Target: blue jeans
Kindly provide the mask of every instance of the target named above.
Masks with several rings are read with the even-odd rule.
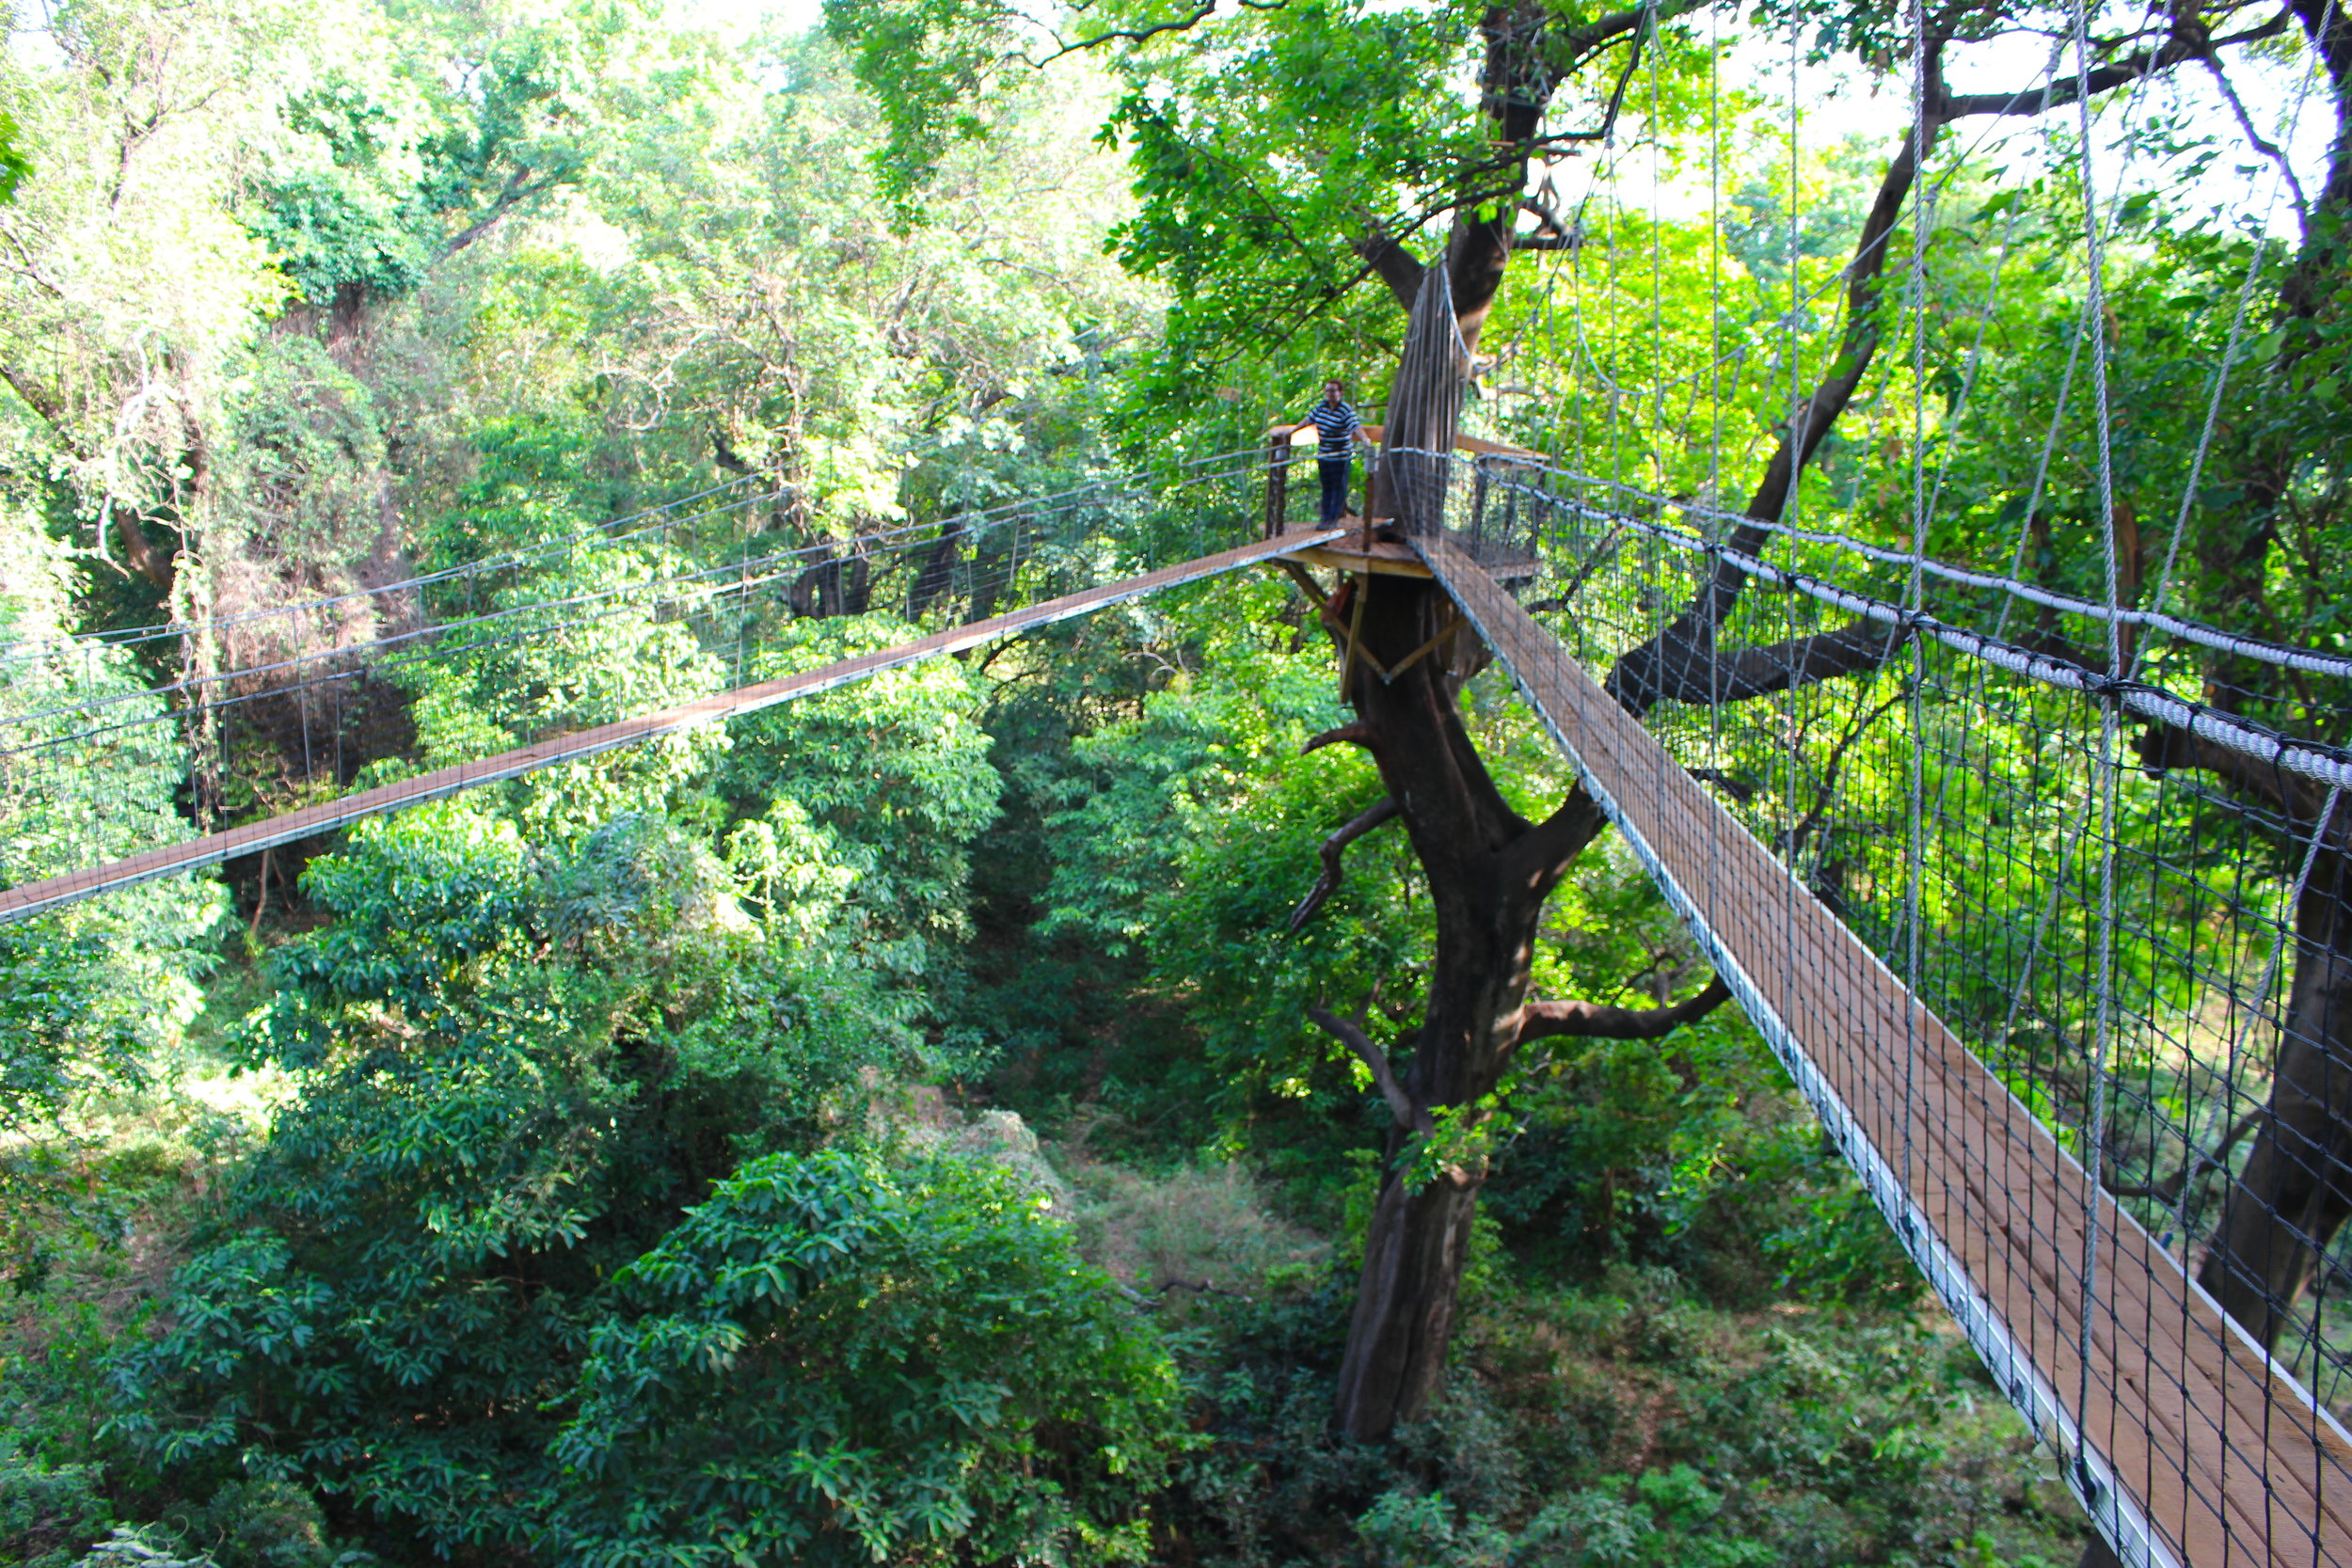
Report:
[[[1321,522],[1327,524],[1335,521],[1345,514],[1348,485],[1353,459],[1343,455],[1338,458],[1317,458],[1321,483]]]

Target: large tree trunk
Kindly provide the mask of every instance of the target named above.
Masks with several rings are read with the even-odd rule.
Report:
[[[2346,911],[2345,862],[2332,845],[2318,855],[2296,912],[2293,975],[2269,1100],[2260,1115],[2248,1162],[2229,1189],[2199,1277],[2221,1307],[2265,1348],[2276,1348],[2294,1305],[2352,1208],[2352,911]]]
[[[1338,1401],[1343,1431],[1359,1439],[1378,1439],[1401,1421],[1416,1418],[1439,1388],[1451,1339],[1475,1207],[1485,1172],[1449,1171],[1423,1186],[1391,1176],[1384,1180],[1367,1236],[1366,1255],[1340,1376]],[[1402,1141],[1393,1137],[1388,1153],[1393,1162]]]
[[[1447,1164],[1430,1182],[1416,1181],[1403,1154],[1434,1110],[1475,1105],[1491,1092],[1506,1067],[1522,1024],[1536,933],[1545,901],[1605,819],[1581,789],[1541,825],[1528,823],[1504,802],[1466,733],[1455,702],[1455,662],[1440,651],[1386,682],[1360,657],[1351,668],[1347,693],[1360,719],[1348,737],[1369,747],[1426,875],[1437,925],[1436,951],[1423,1016],[1407,1062],[1391,1085],[1403,1098],[1373,1223],[1338,1395],[1341,1424],[1353,1436],[1375,1439],[1419,1415],[1441,1380],[1475,1199],[1486,1173],[1481,1157]],[[1362,649],[1383,667],[1394,667],[1437,634],[1449,618],[1450,603],[1433,582],[1375,576],[1358,582],[1363,593]],[[1379,1051],[1359,1035],[1358,1050]]]

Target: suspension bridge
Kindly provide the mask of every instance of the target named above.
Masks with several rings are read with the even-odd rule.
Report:
[[[748,482],[432,575],[210,622],[98,639],[57,635],[0,646],[0,922],[40,917],[84,899],[302,840],[421,802],[642,746],[1222,574],[1275,564],[1324,597],[1315,574],[1431,578],[1532,708],[1772,1046],[1931,1286],[2126,1564],[2352,1564],[2352,1444],[2334,1411],[2352,1392],[2352,1349],[2326,1310],[2348,1280],[2332,1241],[2352,1195],[2352,1020],[2336,997],[2352,970],[2344,797],[2352,756],[2317,736],[2352,711],[2352,659],[2251,641],[2177,614],[2068,596],[2007,574],[1647,491],[1459,431],[1470,359],[1433,267],[1391,394],[1374,504],[1331,527],[1292,521],[1287,429],[1269,444],[858,540],[774,546],[744,520],[774,499]],[[355,693],[458,679],[481,663],[564,649],[668,672],[660,701],[534,690],[471,742],[445,738],[406,775],[371,784],[337,755]],[[213,776],[240,725],[299,747],[311,800],[230,823]],[[110,789],[129,760],[185,756],[193,808],[119,807]],[[2217,658],[2302,681],[2301,724],[2233,707]],[[800,634],[872,622],[892,640],[850,651]],[[135,675],[164,649],[179,673],[159,687]],[[1343,672],[1362,656],[1336,623]]]
[[[2063,1460],[2066,1477],[2124,1562],[2352,1562],[2352,1444],[2314,1386],[2340,1386],[2345,1362],[2312,1303],[2273,1303],[2297,1328],[2264,1345],[2188,1270],[2227,1202],[2129,1180],[2190,1159],[2265,1091],[2265,1072],[2198,1050],[2218,1000],[2233,1041],[2265,1018],[2292,919],[2243,895],[2208,904],[2246,928],[2215,949],[2168,1034],[2158,984],[2138,1002],[2106,994],[2104,1077],[2109,1130],[2052,1086],[2064,1064],[2033,1060],[2026,1024],[2079,1034],[2086,979],[2122,929],[2162,942],[2163,896],[2100,904],[2089,863],[2136,851],[2111,803],[2092,827],[2077,809],[2130,773],[2111,741],[2119,714],[2173,726],[2326,791],[2326,814],[2303,813],[2302,892],[2328,839],[2352,760],[2144,682],[2130,686],[1825,577],[1728,553],[1715,531],[1521,451],[1448,437],[1457,404],[1406,404],[1388,428],[1382,470],[1398,516],[1293,525],[1263,453],[1226,454],[1167,485],[1104,485],[866,545],[865,611],[942,623],[902,641],[445,765],[272,816],[24,878],[21,845],[0,907],[5,921],[323,833],[372,816],[639,745],[1248,566],[1434,576],[1555,739],[1781,1059],[2002,1388]],[[692,626],[720,670],[759,665],[752,627],[822,610],[837,546],[745,553],[722,573],[667,574],[642,557],[647,540],[707,518],[683,505],[656,517],[365,594],[379,637],[324,648],[295,629],[353,621],[353,595],[293,606],[253,625],[202,628],[262,654],[186,678],[176,692],[115,691],[74,704],[72,674],[123,653],[123,640],[18,643],[0,658],[50,672],[49,702],[0,716],[1,820],[64,801],[102,840],[108,762],[142,735],[209,736],[193,712],[310,699],[389,663],[437,668],[619,620]],[[2085,775],[2071,797],[2033,764],[1970,752],[1964,735],[1901,724],[1881,701],[1780,679],[1776,722],[1725,722],[1723,705],[1666,705],[1646,722],[1593,673],[1578,644],[1629,646],[1724,562],[1782,590],[1740,630],[1769,651],[1836,634],[1822,615],[1885,627],[1889,644],[1940,652],[1945,667],[1889,675],[1913,706],[2072,699],[2074,712],[2044,711],[2045,752]],[[1209,550],[1179,532],[1155,542],[1165,564],[1113,540],[1144,502],[1256,480],[1269,494],[1262,536]],[[492,610],[431,618],[420,605],[482,599],[485,578],[607,552],[640,564],[598,592],[511,593]],[[2007,855],[2039,928],[1924,922],[1931,884],[1962,896],[1992,855]],[[1835,775],[1864,738],[1901,753],[1916,784],[1905,811],[1841,793]],[[2140,630],[2345,677],[2352,668],[2165,617],[2140,617]],[[2207,788],[2187,808],[2248,817],[2244,803]],[[1867,547],[1817,537],[1814,552],[1868,566]],[[2135,1033],[2147,1058],[2137,1101],[2122,1038]],[[1856,830],[1880,846],[1877,866],[1852,864]],[[2269,920],[2269,966],[2246,958]]]

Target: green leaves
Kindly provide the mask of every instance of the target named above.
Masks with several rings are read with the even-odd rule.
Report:
[[[860,81],[875,95],[888,135],[869,156],[884,196],[896,212],[902,231],[914,229],[923,219],[922,192],[936,178],[943,156],[953,148],[985,139],[998,71],[1020,48],[1019,13],[996,0],[825,0],[826,33],[850,55]]]
[[[13,199],[18,185],[32,169],[31,160],[24,150],[24,139],[14,119],[4,112],[0,112],[0,202]]]
[[[245,1050],[292,1069],[296,1093],[276,1115],[268,1140],[234,1177],[177,1281],[168,1331],[119,1359],[127,1437],[166,1466],[204,1463],[236,1449],[442,1547],[522,1545],[538,1538],[562,1484],[546,1449],[567,1416],[572,1379],[598,1329],[670,1290],[745,1309],[781,1310],[857,1249],[850,1188],[745,1185],[727,1212],[752,1215],[759,1245],[691,1280],[663,1237],[742,1162],[855,1128],[917,1043],[897,1019],[903,1006],[820,918],[794,908],[798,886],[839,896],[825,866],[768,879],[755,921],[733,874],[705,847],[660,819],[626,816],[584,834],[570,850],[540,850],[470,801],[426,805],[355,832],[343,851],[313,862],[307,887],[335,923],[278,951],[278,997],[247,1030]],[[717,1370],[746,1353],[745,1337],[715,1318],[668,1330],[679,1366]],[[806,832],[775,838],[778,851],[822,853]],[[798,1223],[793,1249],[760,1250]]]
[[[1067,1229],[1003,1172],[939,1156],[900,1165],[831,1150],[774,1156],[747,1165],[613,1283],[628,1309],[592,1337],[576,1411],[553,1447],[570,1481],[556,1510],[550,1543],[567,1561],[633,1563],[657,1541],[672,1561],[717,1565],[748,1557],[820,1563],[992,1560],[1140,1560],[1146,1539],[1140,1507],[1184,1443],[1173,1368],[1098,1272],[1077,1261]]]

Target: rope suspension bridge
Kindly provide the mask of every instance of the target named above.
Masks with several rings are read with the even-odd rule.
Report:
[[[15,699],[0,720],[0,817],[53,825],[42,838],[19,832],[0,853],[0,923],[308,838],[425,801],[643,745],[1268,560],[1290,547],[1279,540],[1201,550],[1189,524],[1135,556],[1138,516],[1172,495],[1202,500],[1257,468],[1255,450],[1189,461],[1162,488],[1121,478],[879,536],[759,549],[757,537],[720,566],[680,565],[678,540],[775,500],[741,482],[609,525],[443,572],[196,626],[158,626],[106,639],[52,638],[0,646],[0,686]],[[702,691],[575,728],[564,721],[615,705],[613,698],[548,705],[516,694],[498,725],[460,755],[371,788],[343,791],[342,710],[362,684],[417,690],[437,678],[461,678],[482,660],[561,650],[593,661],[602,638],[621,629],[654,634],[620,657]],[[208,791],[231,731],[241,724],[299,729],[305,772],[329,798],[207,832]],[[198,804],[185,834],[122,857],[90,857],[87,848],[154,825],[151,813],[127,815],[108,778],[115,763],[177,749],[188,752]],[[920,635],[815,666],[788,668],[792,626],[884,617]],[[131,654],[156,643],[184,647],[183,678],[154,689],[119,679]],[[221,663],[222,647],[247,649],[245,659]]]
[[[1925,551],[1929,485],[1914,473],[1914,546],[1904,550],[1607,475],[1460,431],[1471,370],[1442,267],[1430,268],[1413,314],[1366,514],[1327,528],[1290,522],[1288,431],[1258,448],[854,542],[764,547],[755,531],[715,568],[673,547],[773,500],[751,482],[446,572],[211,624],[0,647],[0,922],[312,836],[367,817],[678,734],[1184,584],[1264,563],[1328,599],[1313,572],[1432,578],[1483,654],[1432,645],[1375,672],[1387,680],[1433,653],[1459,673],[1489,654],[1515,684],[1788,1069],[1915,1262],[2126,1564],[2352,1564],[2352,1444],[2335,1412],[2352,1396],[2352,1341],[2328,1310],[2352,1283],[2336,1234],[2352,1198],[2352,659],[2239,636],[2118,591],[2112,496],[2102,496],[2108,592],[2094,599]],[[355,779],[335,753],[345,705],[371,684],[415,691],[489,658],[575,644],[629,625],[675,666],[661,702],[519,705],[504,727],[400,779]],[[230,825],[214,776],[226,732],[242,722],[298,733],[311,802]],[[185,755],[196,803],[185,816],[110,818],[109,775],[122,758]],[[796,626],[882,618],[914,636],[813,664]],[[1167,522],[1180,512],[1238,519],[1263,477],[1258,538]],[[142,648],[175,649],[181,674],[158,689],[125,675]],[[1343,673],[1366,657],[1335,616]]]

